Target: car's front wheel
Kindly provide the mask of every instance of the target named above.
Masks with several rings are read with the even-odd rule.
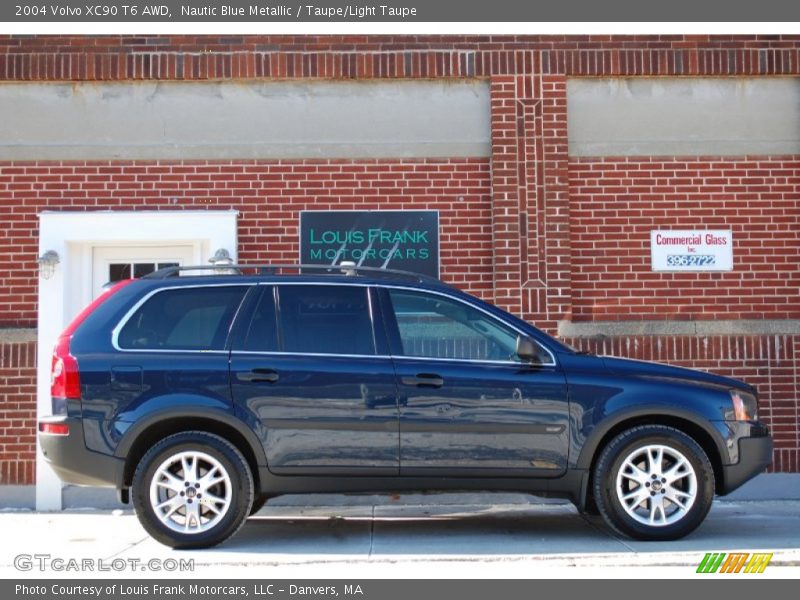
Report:
[[[598,510],[608,524],[620,532],[633,538],[647,540],[669,540],[683,537],[699,526],[709,511],[714,496],[714,478],[712,466],[705,452],[695,440],[675,428],[657,425],[634,427],[615,436],[601,452],[596,463],[594,475],[594,496]]]
[[[244,523],[251,510],[254,490],[253,478],[246,460],[235,446],[219,436],[199,431],[188,431],[169,436],[153,446],[140,461],[133,478],[132,493],[136,513],[145,530],[158,541],[173,548],[205,548],[219,544],[234,534]]]

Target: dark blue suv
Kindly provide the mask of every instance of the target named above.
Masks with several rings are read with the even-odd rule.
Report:
[[[758,421],[755,389],[739,381],[688,369],[579,353],[510,314],[440,282],[407,273],[349,268],[232,266],[212,272],[173,267],[139,279],[121,282],[87,308],[60,337],[52,360],[52,415],[38,423],[43,452],[64,482],[117,488],[122,502],[132,501],[143,527],[158,541],[176,548],[203,548],[225,541],[270,497],[286,493],[424,490],[512,490],[571,499],[583,512],[599,513],[612,528],[637,539],[672,540],[693,531],[706,516],[715,494],[727,494],[764,469],[771,462],[772,444],[767,428]]]

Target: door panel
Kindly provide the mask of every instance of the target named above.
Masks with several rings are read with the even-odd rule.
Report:
[[[392,360],[387,355],[377,355],[371,316],[374,312],[368,288],[361,286],[287,285],[265,286],[247,332],[240,336],[231,356],[231,383],[234,401],[255,416],[262,426],[262,438],[270,470],[280,474],[347,474],[396,475],[399,471],[397,386]]]
[[[563,472],[566,466],[567,431],[566,388],[563,375],[552,368],[537,368],[526,365],[486,364],[425,359],[405,359],[398,357],[395,364],[400,383],[400,419],[401,469],[404,474],[430,469],[461,470],[490,470],[490,475],[501,475],[501,471],[515,470],[554,476]],[[411,383],[421,374],[440,379],[441,387]]]
[[[399,465],[397,427],[397,392],[391,362],[384,358],[358,358],[322,356],[258,355],[234,353],[231,358],[232,387],[234,399],[257,417],[263,427],[263,441],[270,470],[276,473],[324,473],[333,469],[348,473],[397,474]],[[263,373],[260,381],[247,380],[257,369]]]
[[[565,377],[556,364],[535,365],[521,362],[514,352],[518,332],[476,307],[450,297],[427,292],[389,289],[381,294],[398,379],[400,410],[400,461],[402,474],[451,474],[499,476],[558,476],[566,470],[568,444],[568,397]]]

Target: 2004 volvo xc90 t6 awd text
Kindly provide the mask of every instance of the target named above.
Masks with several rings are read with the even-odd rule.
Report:
[[[610,527],[637,539],[668,540],[687,535],[705,519],[715,494],[725,495],[764,469],[771,462],[772,444],[767,428],[758,421],[756,391],[743,382],[707,373],[663,365],[579,353],[512,315],[438,281],[403,273],[365,269],[228,267],[223,275],[173,267],[139,279],[120,282],[78,316],[58,340],[52,362],[52,416],[39,421],[40,441],[45,456],[64,482],[115,487],[124,503],[131,501],[143,526],[156,540],[177,548],[203,548],[225,541],[270,497],[286,493],[424,490],[510,490],[567,498],[584,511],[598,511]]]

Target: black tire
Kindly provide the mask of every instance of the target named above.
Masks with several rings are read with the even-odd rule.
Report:
[[[255,496],[249,515],[251,516],[257,513],[265,504],[269,498],[269,495],[259,494]]]
[[[594,499],[600,514],[608,525],[624,535],[641,540],[674,540],[685,536],[697,528],[705,518],[713,501],[715,485],[712,465],[703,449],[689,436],[675,428],[657,425],[636,426],[615,436],[603,449],[597,459],[593,475]],[[684,474],[674,485],[663,483],[661,477],[650,474],[648,459],[636,464],[647,473],[646,478],[630,467],[625,467],[624,475],[619,474],[628,457],[648,456],[645,450],[646,446],[661,447],[665,449],[663,462],[655,469],[667,476],[670,467],[680,463],[676,456],[684,457],[694,472],[694,481],[687,466],[679,471]],[[626,509],[617,492],[618,474],[622,483],[620,495],[639,493]],[[694,501],[690,504],[683,495],[677,498],[687,506],[681,507],[669,497],[674,493],[694,495]],[[632,482],[634,477],[642,477],[647,483],[640,484]],[[650,524],[649,519],[655,511],[657,524]],[[654,503],[663,505],[663,509],[654,508]],[[643,498],[640,504],[634,504],[639,497]],[[637,516],[649,523],[639,522]]]
[[[247,462],[237,448],[220,436],[200,431],[188,431],[169,436],[153,446],[140,461],[135,472],[132,485],[133,502],[138,519],[147,532],[159,542],[176,549],[195,549],[212,547],[231,537],[241,528],[250,512],[254,496],[253,478]],[[217,464],[214,469],[208,468],[205,472],[224,473],[229,479],[207,489],[206,500],[195,499],[194,510],[201,511],[197,518],[188,514],[189,507],[184,504],[175,514],[175,519],[166,518],[173,526],[180,527],[174,519],[188,521],[190,525],[196,524],[198,532],[186,533],[172,529],[159,518],[151,500],[151,485],[159,467],[167,461],[174,460],[183,452],[198,453],[192,456],[208,457]],[[219,513],[213,513],[208,507],[211,494],[230,494],[225,510],[212,501]],[[178,497],[171,487],[167,491],[156,485],[157,493],[168,494],[167,501]],[[184,472],[176,463],[173,469],[178,469],[174,474],[178,480],[182,480]],[[187,491],[177,503],[192,502]],[[207,529],[200,531],[200,523],[205,517]],[[205,489],[198,485],[198,492],[192,492],[192,497]],[[196,459],[195,465],[211,464]],[[217,524],[212,524],[213,519],[218,519]],[[200,470],[197,479],[202,479]]]

